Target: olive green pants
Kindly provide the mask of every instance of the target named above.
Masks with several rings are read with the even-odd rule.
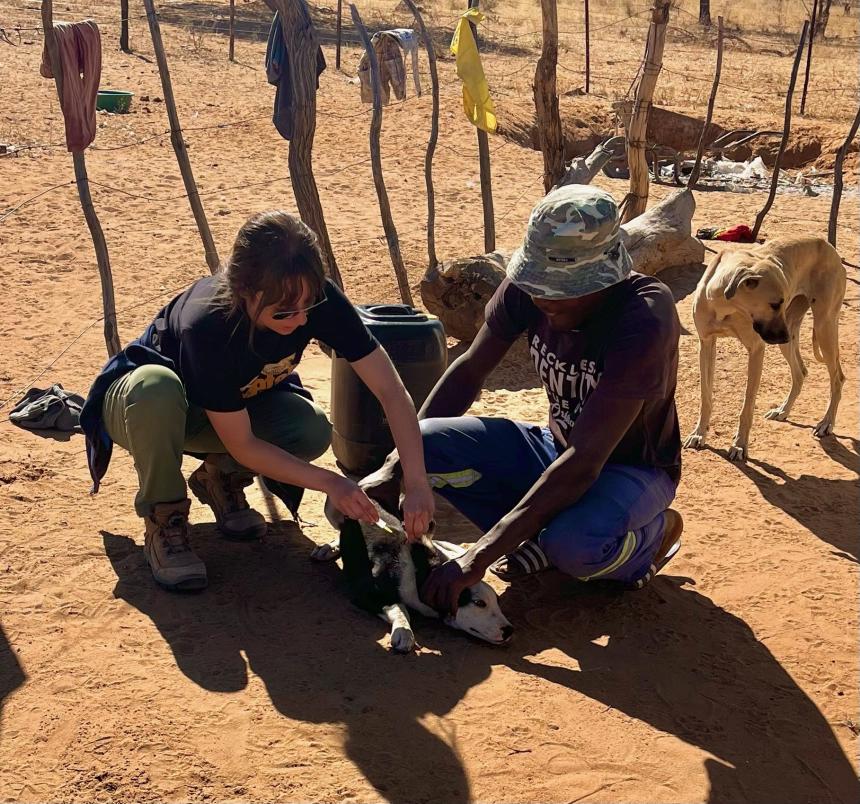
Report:
[[[202,457],[213,452],[226,455],[221,467],[227,471],[243,469],[227,455],[227,451],[212,427],[204,410],[188,403],[182,382],[176,374],[163,366],[147,365],[139,368],[115,381],[110,387],[104,400],[103,419],[110,438],[131,453],[139,479],[140,488],[135,501],[135,509],[139,516],[147,516],[156,503],[181,501],[187,497],[186,483],[181,470],[183,455],[189,453]],[[295,393],[270,391],[249,400],[247,407],[253,432],[260,439],[270,443],[301,459],[314,460],[327,451],[331,438],[331,426],[323,411],[313,403]],[[266,478],[266,484],[294,513],[304,490]]]

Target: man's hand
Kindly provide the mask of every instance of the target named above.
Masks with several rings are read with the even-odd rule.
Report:
[[[433,493],[425,477],[414,487],[407,486],[402,504],[403,520],[408,541],[412,542],[420,539],[429,530],[435,510],[435,505]]]
[[[484,574],[484,570],[474,564],[469,552],[460,557],[449,560],[440,566],[433,569],[421,589],[420,594],[421,601],[443,614],[455,615],[457,611],[459,596],[464,589],[480,581]]]
[[[354,481],[331,472],[331,478],[325,490],[334,506],[344,515],[352,519],[369,523],[375,523],[379,517],[378,511],[365,492]]]

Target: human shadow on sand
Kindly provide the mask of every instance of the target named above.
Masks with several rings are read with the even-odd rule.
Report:
[[[26,676],[20,663],[0,624],[0,739],[2,739],[3,729],[3,711],[6,698],[25,682]]]
[[[517,628],[509,665],[595,700],[711,754],[704,762],[710,783],[708,804],[734,804],[741,801],[798,804],[809,802],[857,802],[860,791],[856,774],[821,712],[744,621],[716,605],[708,597],[682,585],[684,580],[662,575],[647,589],[637,593],[602,592],[551,573],[510,586],[502,597],[502,607]],[[543,663],[535,656],[548,649],[557,649],[578,662],[579,670]],[[570,746],[572,762],[583,747]],[[649,758],[660,765],[659,753]]]
[[[779,467],[752,457],[745,462],[733,462],[734,466],[751,480],[768,503],[782,510],[823,541],[837,548],[834,554],[860,564],[860,544],[856,524],[860,515],[860,483],[857,478],[845,479],[833,479],[804,474],[794,478]],[[819,442],[821,448],[831,459],[860,477],[860,459],[856,451],[857,442],[851,439],[855,452],[833,437],[826,437]]]
[[[246,688],[249,669],[262,680],[276,710],[285,716],[310,723],[345,724],[345,752],[382,798],[392,802],[446,801],[455,804],[471,800],[469,784],[456,748],[430,731],[420,722],[430,714],[443,718],[471,688],[489,677],[490,658],[503,662],[501,653],[452,632],[435,631],[441,651],[401,657],[390,653],[375,642],[385,634],[385,624],[351,607],[336,565],[319,565],[308,559],[313,544],[292,522],[273,523],[265,544],[234,544],[219,538],[213,526],[194,527],[194,547],[207,563],[211,586],[198,595],[174,595],[156,588],[139,546],[127,536],[103,532],[104,546],[118,579],[113,593],[150,617],[173,652],[179,670],[204,689],[216,692],[234,692]],[[456,746],[453,732],[447,739]]]

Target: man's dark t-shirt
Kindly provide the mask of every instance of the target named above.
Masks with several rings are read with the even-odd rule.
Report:
[[[244,409],[248,399],[277,385],[295,369],[309,340],[317,339],[328,345],[348,361],[353,362],[370,354],[379,344],[365,327],[354,307],[339,289],[327,279],[324,285],[326,301],[308,311],[306,324],[286,336],[267,329],[257,329],[249,345],[249,318],[244,314],[231,317],[226,309],[212,304],[217,282],[215,277],[205,277],[174,299],[157,315],[155,324],[142,339],[143,345],[155,348],[175,364],[190,403],[215,412],[230,412]]]
[[[680,436],[674,397],[676,387],[680,325],[671,291],[656,278],[633,273],[611,289],[609,297],[597,320],[588,321],[581,329],[565,332],[555,332],[528,295],[505,279],[487,306],[486,321],[494,336],[510,341],[527,331],[531,357],[549,399],[549,425],[556,439],[563,448],[583,407],[599,385],[599,397],[644,399],[643,409],[611,455],[608,462],[662,468],[677,482],[680,475]]]

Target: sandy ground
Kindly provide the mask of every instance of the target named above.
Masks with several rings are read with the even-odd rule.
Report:
[[[337,566],[310,563],[310,547],[332,538],[316,494],[308,495],[303,530],[277,509],[265,543],[239,546],[219,539],[209,511],[194,504],[194,544],[210,569],[211,586],[199,596],[178,597],[156,590],[142,556],[142,526],[131,509],[136,479],[130,458],[119,450],[100,495],[90,498],[81,436],[56,441],[0,424],[0,801],[344,801],[845,802],[857,799],[858,345],[858,272],[850,269],[840,337],[847,380],[836,435],[817,443],[809,432],[828,402],[826,371],[811,358],[809,321],[801,336],[810,376],[789,423],[765,422],[760,415],[785,395],[789,372],[776,348],[769,348],[748,463],[731,464],[725,458],[739,410],[746,361],[736,343],[720,345],[712,449],[687,454],[677,505],[687,522],[683,550],[647,592],[617,596],[589,591],[550,574],[509,588],[493,581],[518,632],[508,649],[490,649],[431,622],[416,622],[421,649],[407,658],[388,653],[384,625],[349,606]],[[36,385],[57,381],[84,393],[105,357],[99,323],[83,331],[102,312],[95,261],[73,185],[70,156],[57,147],[0,160],[0,214],[44,189],[66,183],[0,223],[0,403],[21,388],[68,345],[72,347]],[[87,153],[94,198],[110,246],[122,339],[134,338],[170,294],[207,270],[169,142],[157,71],[149,60],[115,53],[116,35],[107,32],[103,86],[131,87],[137,94],[131,116],[101,116],[97,145],[105,149],[161,133],[145,145]],[[186,132],[194,167],[221,256],[248,213],[273,206],[294,207],[287,174],[287,147],[268,123],[272,93],[261,70],[262,44],[239,41],[240,65],[226,62],[223,39],[198,42],[180,27],[164,26],[183,124],[190,129],[245,119],[243,126]],[[383,241],[367,154],[368,117],[346,77],[329,69],[321,78],[315,168],[346,289],[357,302],[396,300],[396,287]],[[439,253],[449,257],[482,250],[475,138],[461,112],[455,85],[443,85],[440,149],[435,164]],[[385,110],[384,172],[413,288],[425,262],[423,160],[430,101],[426,96]],[[0,48],[5,63],[0,98],[0,141],[60,143],[63,133],[52,84],[37,77],[41,39]],[[500,247],[514,248],[540,189],[541,156],[493,139],[494,188]],[[521,349],[513,351],[473,410],[542,422],[546,403]],[[677,403],[684,434],[693,427],[698,407],[698,369],[689,298],[702,267],[667,273],[684,327]],[[826,233],[830,199],[778,196],[764,234]],[[765,196],[701,193],[694,225],[750,222]],[[839,236],[845,258],[857,263],[857,196],[845,198]],[[301,370],[322,405],[328,406],[328,362],[313,350]],[[454,542],[477,535],[454,513],[442,510],[439,530]],[[488,62],[501,73],[518,63],[501,54]],[[602,177],[596,183],[621,197],[626,185]]]

